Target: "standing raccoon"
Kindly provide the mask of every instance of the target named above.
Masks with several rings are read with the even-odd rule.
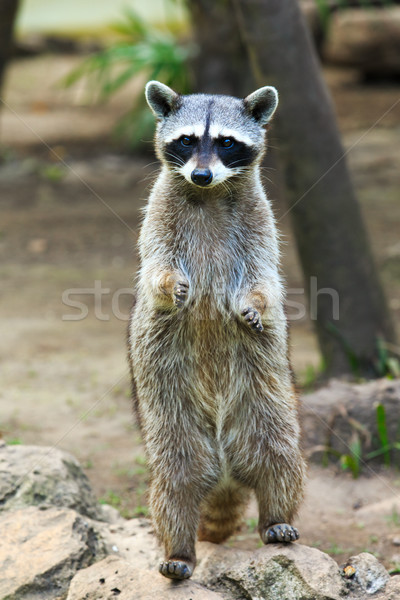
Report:
[[[166,556],[159,569],[164,576],[180,580],[191,576],[195,565],[195,538],[221,543],[237,530],[252,489],[256,494],[259,510],[259,532],[263,543],[295,541],[300,536],[291,523],[303,494],[305,466],[300,450],[296,395],[292,383],[287,344],[287,325],[283,305],[283,287],[278,271],[279,251],[273,214],[261,183],[259,165],[265,150],[265,125],[270,121],[279,100],[274,87],[263,87],[244,99],[215,95],[180,95],[155,80],[146,85],[146,100],[157,119],[156,152],[163,166],[149,198],[139,240],[140,263],[136,303],[130,319],[129,350],[133,379],[134,399],[146,449],[151,482],[149,500],[152,519]]]

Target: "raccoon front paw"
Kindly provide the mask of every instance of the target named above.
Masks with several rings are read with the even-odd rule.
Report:
[[[246,307],[241,313],[247,323],[251,328],[257,332],[263,332],[263,326],[261,322],[261,317],[258,311],[251,307]]]
[[[183,307],[186,302],[188,297],[189,287],[188,283],[183,281],[179,281],[174,285],[173,294],[173,301],[176,306],[180,308]]]

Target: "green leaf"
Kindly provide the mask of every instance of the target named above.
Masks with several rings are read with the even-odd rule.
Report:
[[[390,466],[390,451],[389,453],[390,444],[387,431],[386,419],[385,408],[381,403],[376,406],[376,418],[378,434],[384,456],[384,463],[386,466]]]

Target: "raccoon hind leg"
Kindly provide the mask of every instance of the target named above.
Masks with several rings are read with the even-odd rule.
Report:
[[[198,532],[198,539],[201,541],[207,541],[215,543],[222,543],[229,537],[238,530],[243,519],[244,511],[249,500],[250,493],[250,489],[244,486],[235,480],[227,478],[218,483],[216,487],[208,494],[202,504],[201,509],[200,525]]]

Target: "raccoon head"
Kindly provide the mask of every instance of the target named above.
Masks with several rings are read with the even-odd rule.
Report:
[[[183,96],[178,94],[166,85],[156,81],[150,81],[146,86],[146,99],[158,122],[156,136],[156,152],[160,160],[172,170],[182,176],[192,185],[202,187],[211,187],[221,184],[229,178],[240,175],[250,167],[260,161],[264,152],[265,140],[265,126],[270,120],[278,105],[278,95],[276,89],[270,86],[262,87],[243,99],[227,96],[198,94]]]

